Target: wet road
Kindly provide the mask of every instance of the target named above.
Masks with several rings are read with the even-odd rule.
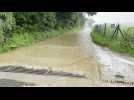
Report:
[[[30,74],[18,73],[4,72],[0,72],[0,79],[4,80],[2,79],[7,79],[3,82],[10,82],[10,81],[14,83],[15,82],[10,80],[15,80],[19,82],[20,83],[24,83],[20,86],[22,86],[25,84],[31,83],[35,85],[27,85],[30,86],[42,86],[46,87],[64,86],[69,87],[73,86],[77,87],[82,86],[126,86],[128,85],[114,83],[109,81],[112,80],[118,79],[115,76],[123,77],[123,80],[132,81],[133,79],[134,74],[133,69],[134,68],[133,63],[134,59],[129,57],[124,56],[114,53],[107,49],[96,45],[91,41],[90,33],[91,29],[91,27],[86,24],[85,25],[80,32],[77,32],[69,33],[38,43],[28,47],[20,48],[10,52],[3,54],[0,55],[0,66],[8,65],[12,65],[16,66],[17,65],[24,66],[28,68],[41,69],[46,69],[58,71],[70,72],[75,74],[76,73],[87,76],[87,79],[77,78],[73,77],[51,76],[46,76]],[[104,82],[101,80],[109,80],[108,82]],[[3,87],[3,83],[2,84]]]
[[[126,55],[120,54],[113,52],[110,50],[106,48],[101,47],[94,44],[94,48],[97,48],[95,49],[97,54],[98,60],[102,65],[100,68],[101,72],[101,76],[102,80],[118,80],[118,79],[123,81],[130,82],[134,82],[134,58],[130,57],[129,57]]]
[[[2,78],[7,79],[5,78],[20,80],[18,81],[32,82],[38,84],[37,86],[87,86],[97,86],[99,78],[98,65],[94,51],[93,47],[92,47],[89,33],[90,29],[87,25],[85,25],[80,32],[78,32],[68,33],[55,38],[49,39],[43,42],[38,43],[32,46],[17,49],[13,51],[3,54],[0,55],[0,64],[1,66],[8,65],[17,65],[24,66],[37,69],[43,69],[41,68],[48,69],[52,69],[52,70],[68,72],[74,73],[78,73],[82,75],[84,75],[89,78],[87,79],[82,79],[65,77],[51,76],[29,75],[31,76],[27,75],[28,74],[23,75],[19,73],[5,73],[4,75],[4,72],[0,73],[0,78]],[[42,77],[44,78],[42,80],[41,76]],[[28,76],[30,77],[29,79]],[[37,79],[38,81],[35,80]]]

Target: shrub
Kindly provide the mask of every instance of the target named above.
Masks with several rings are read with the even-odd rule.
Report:
[[[11,12],[0,12],[0,44],[3,44],[5,40],[6,41],[12,34],[12,32],[15,28],[15,20],[13,16],[13,13]]]

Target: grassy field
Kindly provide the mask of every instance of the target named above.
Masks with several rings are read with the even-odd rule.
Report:
[[[106,33],[104,37],[104,33],[103,31],[99,31],[99,33],[95,28],[95,26],[92,30],[91,36],[93,41],[97,44],[102,46],[107,47],[112,50],[117,52],[126,54],[134,57],[134,48],[130,45],[132,44],[133,46],[134,42],[134,41],[129,41],[133,39],[134,39],[133,36],[134,38],[134,29],[129,29],[125,27],[122,27],[121,29],[122,31],[127,33],[128,34],[124,34],[125,38],[124,40],[121,35],[120,33],[115,39],[112,39],[113,29],[112,30],[109,26],[106,30]]]
[[[46,39],[58,36],[66,33],[66,34],[70,32],[78,32],[80,29],[80,27],[76,27],[70,30],[68,29],[66,29],[53,30],[46,32],[19,32],[19,33],[17,32],[13,34],[12,38],[10,38],[5,44],[4,42],[4,46],[0,46],[0,53],[3,53],[8,51],[11,50],[21,47],[32,45],[34,43],[35,43],[46,40]]]

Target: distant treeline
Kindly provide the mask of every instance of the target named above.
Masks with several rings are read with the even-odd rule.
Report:
[[[84,23],[85,19],[82,12],[0,12],[0,44],[1,44],[7,40],[7,39],[13,35],[14,31],[17,31],[19,34],[19,31],[21,31],[20,33],[23,34],[22,30],[23,31],[33,32],[37,32],[44,31],[42,32],[48,31],[52,29],[57,29],[57,30],[62,28],[63,29],[70,29],[76,26],[82,25]],[[93,15],[96,13],[92,12],[88,12],[89,15]]]

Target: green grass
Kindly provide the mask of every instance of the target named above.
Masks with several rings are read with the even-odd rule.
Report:
[[[74,32],[78,32],[80,29],[80,27],[76,27],[70,30],[68,29],[66,29],[53,30],[46,32],[25,32],[21,31],[18,33],[19,32],[13,33],[12,39],[11,37],[5,44],[4,42],[4,46],[1,46],[0,49],[0,53],[8,52],[8,51],[21,47],[32,45],[34,43],[35,43],[46,40],[46,39],[58,36],[62,34]]]
[[[121,46],[121,42],[122,42],[119,38],[118,40],[116,39],[117,40],[112,40],[111,37],[107,36],[103,37],[105,36],[99,34],[94,31],[91,33],[92,40],[97,44],[102,46],[107,47],[113,51],[121,53],[126,54],[130,56],[133,56],[134,58],[134,49],[126,48]]]

